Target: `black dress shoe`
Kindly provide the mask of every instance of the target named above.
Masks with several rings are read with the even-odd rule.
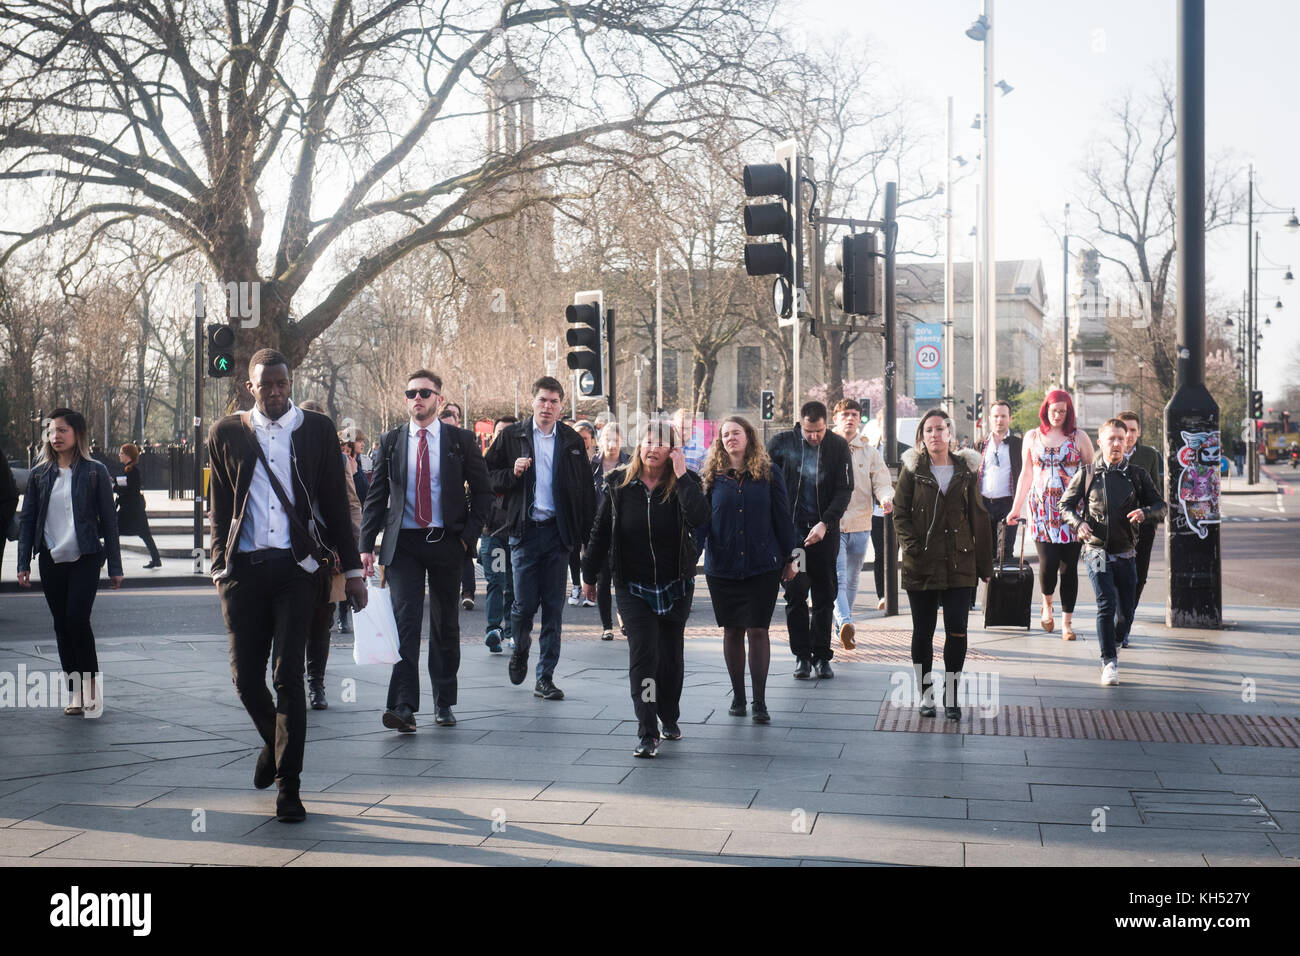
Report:
[[[435,713],[435,723],[440,726],[455,726],[457,722],[450,707],[448,706],[437,706]]]
[[[662,735],[664,739],[676,741],[682,739],[682,734],[679,727],[676,723],[668,723],[666,722],[662,724]]]
[[[527,674],[528,666],[528,654],[525,652],[521,654],[517,649],[511,656],[508,665],[508,672],[510,681],[514,685],[522,684]]]
[[[764,701],[754,701],[752,710],[753,710],[752,718],[755,723],[769,723],[771,719]]]
[[[928,704],[922,704],[919,709],[920,716],[924,718],[934,718],[937,712],[936,707],[932,702]]]
[[[746,701],[743,697],[733,696],[733,700],[728,712],[732,716],[745,716],[747,713]]]
[[[416,731],[416,723],[411,709],[405,705],[398,705],[397,707],[385,711],[382,718],[383,725],[391,729],[395,729],[403,733],[411,733]]]
[[[254,786],[258,789],[265,789],[274,782],[276,771],[276,766],[273,747],[269,744],[265,744],[260,753],[256,765],[253,780]]]
[[[309,695],[310,705],[313,710],[323,710],[328,708],[325,691],[322,680],[318,681],[314,680],[309,682]]]
[[[162,567],[162,561],[151,561],[143,566],[144,569],[154,569]]]
[[[796,666],[793,675],[795,679],[808,679],[811,677],[812,667],[810,660],[806,658],[798,658]]]
[[[555,686],[551,678],[547,677],[542,677],[537,681],[534,691],[534,696],[547,700],[562,700],[564,697],[563,691]]]
[[[276,816],[278,821],[287,823],[302,822],[306,817],[306,810],[299,797],[298,786],[283,787],[277,796],[276,807]]]
[[[955,721],[960,720],[961,714],[961,709],[957,706],[945,706],[945,715],[946,719]]]
[[[828,660],[822,660],[816,662],[813,669],[816,677],[820,679],[829,679],[835,677]]]
[[[658,748],[658,740],[652,736],[648,735],[640,738],[638,745],[634,750],[634,756],[641,758],[652,758],[656,756]]]

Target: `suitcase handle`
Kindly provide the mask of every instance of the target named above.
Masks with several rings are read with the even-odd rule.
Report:
[[[997,552],[997,561],[993,576],[1002,577],[1002,557],[1004,553],[1005,534],[1007,526],[1005,518],[999,524],[998,529]],[[1025,522],[1020,521],[1020,546],[1019,571],[1023,571],[1025,564],[1025,559],[1023,551]]]

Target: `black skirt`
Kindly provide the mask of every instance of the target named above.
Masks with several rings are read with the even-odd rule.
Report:
[[[729,579],[710,575],[706,577],[717,625],[724,628],[768,628],[773,615],[779,589],[781,570],[777,569],[769,572],[742,579]]]

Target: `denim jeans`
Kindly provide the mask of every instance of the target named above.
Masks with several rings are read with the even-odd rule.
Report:
[[[870,531],[840,532],[840,547],[836,562],[838,589],[835,605],[834,622],[837,630],[843,623],[852,621],[852,610],[858,591],[861,572],[870,536]]]
[[[486,596],[486,631],[501,629],[507,639],[511,634],[510,613],[514,597],[513,576],[510,545],[507,537],[494,537],[484,534],[480,538],[479,560],[484,572]]]
[[[1117,661],[1118,646],[1128,635],[1132,622],[1136,605],[1137,573],[1135,560],[1131,558],[1107,559],[1105,571],[1096,572],[1089,566],[1089,575],[1096,597],[1097,630],[1100,647],[1100,655],[1103,662]]]
[[[556,522],[538,525],[528,520],[523,535],[509,537],[514,583],[514,599],[511,615],[511,627],[516,644],[515,653],[526,656],[531,646],[531,632],[534,618],[540,606],[542,619],[539,638],[540,652],[536,673],[538,678],[551,678],[559,659],[563,610],[565,606],[569,551],[561,541]]]

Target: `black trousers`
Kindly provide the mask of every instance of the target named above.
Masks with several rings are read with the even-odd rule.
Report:
[[[822,541],[804,549],[804,567],[792,580],[785,584],[786,619],[791,651],[796,658],[811,658],[814,662],[832,660],[831,637],[834,607],[838,589],[836,563],[839,547],[839,533],[828,533]],[[797,536],[806,537],[808,529],[796,526]],[[811,614],[808,607],[809,594],[812,598]]]
[[[873,552],[873,573],[877,599],[885,597],[885,556],[884,549],[885,521],[889,519],[885,516],[873,514],[870,534]]]
[[[1136,566],[1137,576],[1136,603],[1140,603],[1143,589],[1147,580],[1151,555],[1159,525],[1151,522],[1145,522],[1138,527],[1136,547]]]
[[[474,566],[476,561],[470,553],[464,552],[461,568],[461,590],[462,596],[473,598],[476,592],[476,582]]]
[[[72,562],[55,563],[43,549],[37,559],[43,593],[52,614],[62,672],[66,674],[98,674],[97,654],[90,620],[98,585],[102,553],[84,555]]]
[[[689,594],[676,602],[667,614],[657,616],[646,601],[621,588],[616,588],[615,595],[619,612],[622,617],[628,641],[630,690],[638,725],[638,735],[659,738],[659,718],[667,724],[676,724],[680,716],[680,701],[684,679],[684,629],[692,600]]]
[[[1078,564],[1083,542],[1077,541],[1067,544],[1061,544],[1050,542],[1035,542],[1039,560],[1040,590],[1043,595],[1051,595],[1055,591],[1059,572],[1060,582],[1060,595],[1063,612],[1072,614],[1077,599],[1078,589]]]
[[[323,681],[330,648],[330,638],[334,617],[335,603],[327,601],[316,607],[307,639],[306,650],[306,669],[308,681]]]
[[[597,604],[603,630],[613,630],[612,572],[612,552],[611,556],[600,570],[597,579]]]
[[[1015,543],[1020,530],[1019,526],[1006,528],[1003,551],[1000,561],[997,552],[998,527],[1009,514],[1014,497],[992,499],[984,497],[983,502],[988,512],[991,536],[990,545],[994,567],[1017,563],[1014,555]]]
[[[388,691],[387,705],[390,710],[403,704],[418,713],[420,695],[419,662],[426,582],[428,587],[430,632],[428,667],[436,706],[454,706],[457,702],[457,676],[460,660],[459,603],[461,592],[461,567],[466,554],[460,537],[440,529],[432,531],[433,542],[426,530],[402,529],[399,536],[392,563],[387,568],[387,581],[392,590],[392,602],[398,631],[400,661],[394,665]]]
[[[933,639],[940,607],[942,607],[945,632],[944,659],[945,679],[950,678],[963,670],[967,647],[968,622],[972,587],[954,587],[942,590],[907,590],[913,621],[911,652],[913,664],[919,673],[920,687],[931,684],[930,675],[933,663]]]
[[[316,609],[320,597],[316,581],[287,554],[258,561],[260,553],[231,555],[228,576],[217,583],[229,636],[232,677],[239,697],[263,740],[274,749],[279,786],[297,786],[302,770],[306,728],[306,698],[303,680],[304,654],[313,615],[303,613],[304,608]],[[274,702],[266,684],[266,667],[270,657]]]

